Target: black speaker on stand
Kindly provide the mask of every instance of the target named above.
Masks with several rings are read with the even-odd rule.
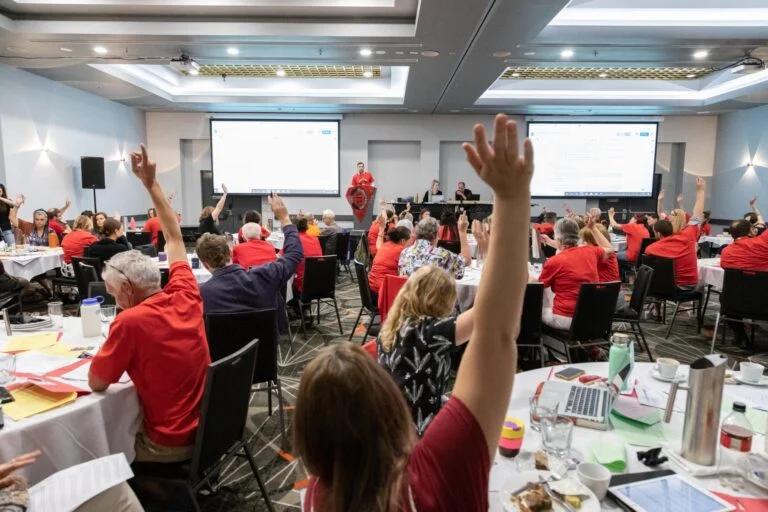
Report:
[[[98,212],[96,197],[96,189],[105,189],[104,157],[81,157],[81,167],[82,189],[93,189],[94,213]]]

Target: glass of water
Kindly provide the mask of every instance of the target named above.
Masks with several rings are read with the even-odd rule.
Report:
[[[48,303],[48,314],[51,320],[53,328],[63,328],[63,302],[59,301],[55,301]]]
[[[0,353],[0,386],[4,386],[12,381],[14,377],[13,377],[12,373],[15,372],[16,364],[16,356],[12,354],[8,354]]]
[[[115,318],[116,314],[116,306],[112,305],[102,305],[100,309],[101,321],[105,323],[110,323]]]
[[[540,431],[540,424],[544,418],[556,418],[559,404],[558,396],[550,393],[542,393],[542,394],[534,396],[530,398],[530,428],[538,432]]]
[[[564,458],[568,456],[570,452],[572,439],[573,425],[572,421],[568,418],[563,416],[550,417],[542,418],[541,423],[542,442],[544,450],[549,454],[557,458]]]

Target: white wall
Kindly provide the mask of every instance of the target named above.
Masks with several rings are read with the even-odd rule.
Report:
[[[97,191],[98,208],[113,213],[116,209],[127,216],[145,212],[151,202],[137,179],[131,175],[128,154],[146,139],[144,114],[140,111],[11,67],[0,64],[0,171],[11,197],[19,193],[26,194],[27,202],[21,213],[22,218],[29,217],[35,208],[61,207],[68,195],[73,203],[66,216],[70,219],[84,209],[93,209],[92,190],[81,190],[80,156],[100,156],[105,158],[106,190]]]

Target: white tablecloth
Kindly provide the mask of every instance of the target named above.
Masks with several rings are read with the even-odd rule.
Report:
[[[273,231],[270,235],[266,240],[268,242],[273,245],[276,250],[282,250],[284,243],[284,234],[281,232]]]
[[[724,275],[724,271],[720,266],[720,258],[710,258],[708,259],[699,259],[698,263],[699,281],[704,284],[713,286],[716,290],[722,290]]]
[[[618,252],[627,249],[627,243],[626,238],[613,236],[611,238],[611,243],[614,251]]]
[[[728,245],[733,243],[733,239],[729,234],[724,236],[704,236],[699,238],[698,243],[708,242],[716,247],[720,247]]]
[[[522,449],[528,451],[538,450],[541,446],[541,435],[529,428],[529,400],[539,383],[547,379],[551,369],[550,367],[517,374],[515,378],[514,388],[508,408],[507,415],[519,418],[525,422],[526,428]],[[505,458],[497,454],[492,464],[489,489],[490,493],[490,510],[494,512],[502,511],[499,492],[509,476],[518,471],[514,459]],[[598,441],[624,443],[616,433],[578,427],[574,427],[572,447],[585,456],[589,453],[591,443]],[[683,471],[674,462],[668,462],[655,468],[648,468],[638,461],[636,455],[636,451],[644,451],[649,448],[626,445],[627,473],[646,471],[653,469],[672,469],[684,475]],[[760,497],[768,497],[767,493],[749,485],[739,492],[722,488],[717,478],[696,479],[703,488],[733,495]],[[658,391],[667,391],[670,385],[653,379],[649,374],[652,368],[652,363],[637,363],[631,379]],[[683,412],[674,412],[670,424],[663,424],[667,442],[681,441],[684,418]],[[745,393],[759,393],[761,388],[739,385],[725,385],[723,401],[732,400],[738,397],[744,398]],[[589,363],[571,365],[585,370],[587,374],[607,376],[608,367],[607,363]],[[753,452],[762,452],[764,435],[756,435],[753,439]],[[675,404],[685,409],[686,392],[680,389]],[[601,505],[601,510],[621,510],[606,498]],[[566,366],[554,367],[553,374]],[[575,470],[568,473],[576,480]]]
[[[13,277],[22,278],[30,280],[37,276],[61,267],[63,253],[62,249],[58,248],[39,252],[16,256],[1,257],[0,260],[3,264],[6,272]]]
[[[58,471],[74,465],[111,454],[123,452],[130,462],[135,458],[134,439],[140,424],[141,416],[138,398],[132,383],[114,384],[104,393],[94,393],[78,397],[75,402],[51,411],[33,416],[16,422],[6,416],[4,429],[0,430],[0,461],[6,461],[20,454],[40,449],[42,454],[35,463],[20,472],[32,485]],[[66,317],[64,321],[64,334],[59,342],[79,346],[89,346],[102,342],[102,338],[83,338],[80,319],[75,317]],[[0,349],[5,343],[7,337],[2,329],[0,336]]]
[[[198,269],[192,269],[193,274],[198,284],[206,283],[211,277],[211,273],[204,267],[201,261]],[[154,259],[160,269],[168,269],[169,265],[167,261],[165,262],[160,262],[156,256]],[[187,254],[187,258],[191,268],[192,262],[192,258],[197,257],[197,254]]]

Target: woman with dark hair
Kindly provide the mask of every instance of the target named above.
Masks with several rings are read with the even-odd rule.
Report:
[[[15,238],[11,223],[10,216],[11,210],[18,207],[23,202],[20,195],[15,202],[9,199],[8,198],[5,186],[6,185],[0,184],[0,230],[2,232],[3,239],[7,245],[11,246],[15,245]]]
[[[459,242],[459,235],[458,224],[456,216],[451,210],[447,210],[442,213],[440,223],[441,225],[438,234],[438,240],[453,241]]]
[[[93,221],[94,225],[93,234],[97,236],[103,234],[103,229],[104,223],[108,217],[105,212],[98,212],[93,216]]]
[[[271,236],[271,232],[267,229],[261,224],[261,216],[259,212],[255,210],[249,210],[244,214],[243,219],[243,225],[250,223],[255,223],[259,225],[261,229],[261,239],[265,240]],[[244,243],[247,241],[243,235],[243,227],[241,226],[238,231],[238,243]]]
[[[369,275],[369,284],[374,304],[378,303],[378,293],[386,275],[398,275],[398,263],[400,254],[410,241],[411,233],[409,229],[405,227],[397,227],[388,231],[387,237],[388,241],[384,241],[384,229],[380,229],[377,242],[377,253],[373,260],[372,266]]]
[[[373,221],[368,233],[369,252],[372,258],[377,254],[377,241],[379,237],[379,234],[385,224],[384,230],[383,228],[384,234],[396,224],[397,220],[395,213],[392,209],[385,208],[375,220]]]
[[[155,208],[149,208],[147,211],[147,218],[149,219],[157,217],[157,214]]]
[[[527,237],[530,214],[530,181],[533,171],[533,149],[529,140],[524,145],[524,158],[518,154],[517,127],[503,115],[497,116],[492,148],[488,143],[483,125],[475,125],[475,146],[464,145],[470,164],[495,193],[494,211],[499,221],[494,233],[474,307],[475,320],[470,343],[462,359],[451,397],[432,421],[424,436],[418,440],[407,403],[395,380],[360,347],[346,342],[325,348],[303,369],[295,406],[294,449],[310,476],[303,510],[321,512],[393,512],[479,511],[489,509],[489,471],[501,432],[517,368],[516,340],[527,278],[528,245],[515,242]],[[440,275],[441,268],[420,269],[419,275]],[[412,300],[426,300],[414,285]]]
[[[102,238],[84,249],[83,256],[98,258],[103,263],[116,254],[130,250],[126,237],[124,236],[121,223],[115,219],[108,218],[103,222],[102,233]]]
[[[215,207],[204,207],[199,218],[199,227],[198,231],[201,235],[205,233],[219,234],[218,226],[219,222],[219,216],[224,207],[228,193],[227,187],[223,184],[222,185],[223,193]]]

